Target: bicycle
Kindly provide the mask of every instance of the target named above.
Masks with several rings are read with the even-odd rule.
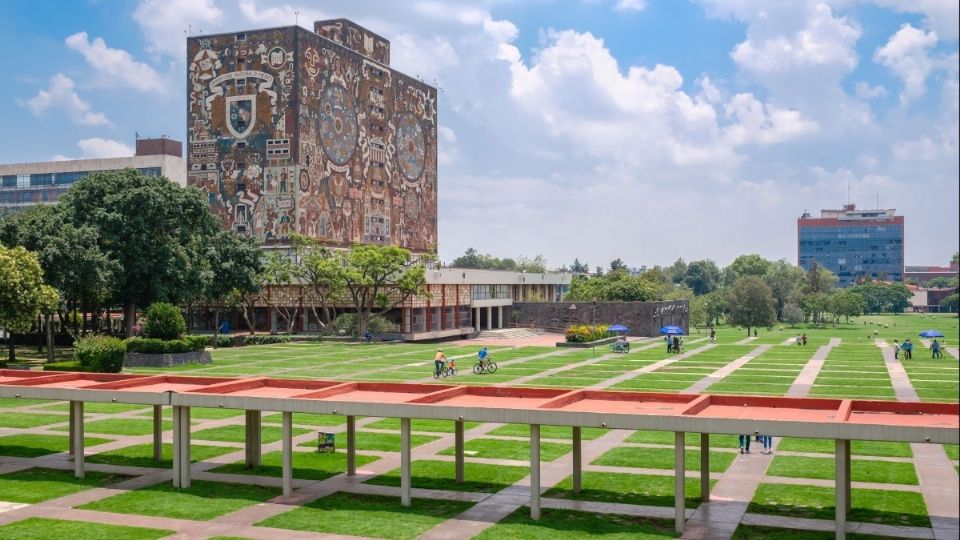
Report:
[[[458,374],[458,371],[455,366],[450,366],[445,364],[443,368],[439,371],[434,371],[434,378],[438,379],[442,377],[445,378],[449,376],[454,376]]]
[[[485,361],[478,361],[473,367],[473,372],[477,375],[481,374],[486,373],[492,374],[496,372],[497,368],[497,364],[493,360],[489,358]]]

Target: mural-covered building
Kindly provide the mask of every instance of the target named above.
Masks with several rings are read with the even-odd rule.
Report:
[[[330,246],[348,246],[354,243],[397,245],[418,252],[435,251],[437,238],[437,89],[389,68],[390,45],[387,40],[345,19],[315,22],[315,33],[297,26],[188,38],[188,183],[207,192],[211,207],[225,228],[257,237],[267,247],[285,245],[293,233],[315,238]]]

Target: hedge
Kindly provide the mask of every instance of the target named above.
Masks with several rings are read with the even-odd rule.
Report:
[[[116,373],[122,371],[124,356],[126,351],[125,342],[110,336],[97,335],[83,338],[76,342],[74,348],[74,359],[86,370],[97,372]]]
[[[291,337],[286,335],[254,335],[244,337],[244,345],[266,345],[271,344],[286,343],[291,341]]]
[[[44,371],[68,371],[72,372],[81,371],[90,371],[90,370],[81,365],[79,361],[73,360],[75,361],[66,361],[50,363],[46,363],[43,367]]]
[[[573,325],[567,328],[565,333],[566,341],[572,343],[586,343],[602,339],[612,335],[608,330],[608,325],[595,325],[579,324]]]
[[[187,335],[183,339],[173,340],[164,340],[148,338],[142,338],[136,337],[125,340],[126,348],[126,352],[135,352],[145,354],[174,354],[202,350],[209,344],[210,340],[207,336],[203,336]]]

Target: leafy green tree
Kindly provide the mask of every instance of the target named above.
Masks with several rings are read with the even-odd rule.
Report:
[[[262,252],[256,240],[251,237],[240,236],[230,231],[221,230],[214,235],[207,246],[203,263],[207,271],[208,279],[204,287],[204,297],[214,304],[214,338],[219,334],[219,320],[221,304],[228,301],[232,302],[235,295],[254,295],[258,290],[258,275],[263,272]]]
[[[707,313],[707,300],[706,295],[699,295],[701,296],[696,296],[689,302],[689,323],[699,332],[701,327],[708,326]]]
[[[941,311],[952,312],[956,313],[960,307],[960,296],[956,293],[943,299],[939,305]]]
[[[409,250],[395,246],[363,245],[356,245],[347,251],[339,252],[342,258],[343,278],[348,297],[352,299],[358,320],[358,334],[363,335],[366,331],[368,322],[373,315],[382,315],[400,305],[412,296],[427,294],[425,267],[424,263],[428,258],[422,255],[417,260]]]
[[[186,330],[186,324],[179,307],[169,303],[161,302],[157,302],[150,305],[144,313],[146,321],[143,327],[143,333],[149,338],[163,340],[175,340],[180,339]]]
[[[746,328],[749,337],[751,328],[772,326],[775,320],[774,300],[770,289],[760,277],[752,275],[747,275],[736,280],[728,292],[728,301],[729,305],[728,322]]]
[[[278,251],[272,251],[267,255],[262,271],[258,276],[258,281],[256,289],[260,299],[267,305],[271,312],[282,318],[285,324],[285,332],[289,334],[293,331],[300,298],[301,286],[297,281],[299,270],[297,263],[289,256]],[[277,332],[271,317],[271,333]]]
[[[663,270],[672,283],[677,284],[681,283],[685,278],[688,268],[687,264],[681,256],[670,266]]]
[[[723,283],[728,286],[732,285],[735,281],[741,277],[749,276],[762,277],[768,273],[771,265],[769,261],[756,254],[740,255],[728,266],[723,271]]]
[[[956,277],[952,278],[943,277],[942,275],[926,281],[926,287],[931,288],[958,288],[958,280]]]
[[[829,311],[832,312],[834,327],[838,321],[840,317],[844,317],[848,323],[849,318],[862,315],[866,304],[863,296],[849,289],[835,291],[830,297],[830,306]]]
[[[805,314],[802,308],[798,305],[794,303],[787,303],[783,309],[783,321],[789,323],[792,329],[797,323],[803,322]]]
[[[806,274],[804,293],[808,294],[827,293],[833,289],[837,282],[837,276],[814,261],[811,264]]]
[[[960,252],[955,252],[951,259],[951,263],[956,264],[960,264]]]
[[[829,312],[831,305],[831,293],[823,292],[804,295],[801,299],[800,305],[806,314],[814,324],[818,324],[823,321],[825,313]]]
[[[884,298],[886,304],[891,312],[896,313],[903,313],[910,305],[910,301],[913,297],[913,293],[904,283],[894,283],[886,284]]]
[[[720,290],[716,290],[703,296],[707,318],[707,326],[713,326],[719,323],[719,319],[725,315],[729,307],[726,294]]]
[[[702,295],[710,293],[718,287],[720,280],[720,271],[715,262],[711,260],[699,260],[690,262],[687,267],[686,272],[683,278],[683,283],[692,289],[696,295]]]
[[[314,239],[297,236],[294,238],[300,264],[300,275],[311,290],[315,298],[319,301],[322,317],[318,314],[314,305],[310,302],[310,307],[316,320],[324,327],[336,319],[336,309],[337,301],[343,297],[346,287],[341,260],[334,251],[322,245]]]
[[[805,276],[802,269],[793,265],[785,260],[780,260],[772,263],[767,273],[764,277],[767,284],[770,288],[776,303],[777,320],[785,320],[783,310],[786,304],[794,298],[797,294]]]
[[[621,271],[627,271],[628,269],[627,265],[619,258],[618,258],[610,262],[609,270],[610,272]]]
[[[584,274],[589,273],[589,265],[585,262],[581,263],[576,257],[570,268],[571,273],[579,273]]]
[[[56,292],[44,283],[42,270],[36,255],[21,247],[7,248],[0,246],[0,326],[8,331],[8,361],[13,362],[16,358],[13,332],[21,333],[30,330],[43,309],[49,309],[51,303],[56,297]]]
[[[511,258],[507,258],[501,259],[489,254],[481,254],[473,248],[469,248],[463,255],[453,260],[450,265],[452,267],[515,271],[522,271],[532,273],[542,273],[546,271],[546,262],[541,254],[531,258],[522,255],[515,260]]]

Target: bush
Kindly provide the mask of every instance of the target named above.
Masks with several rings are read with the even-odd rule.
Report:
[[[572,343],[586,343],[610,337],[611,333],[607,329],[609,325],[595,325],[579,324],[568,327],[565,334],[566,341]]]
[[[235,342],[232,336],[217,335],[216,340],[216,347],[222,348],[233,347]],[[213,345],[213,337],[211,336],[207,343],[211,346]]]
[[[74,359],[86,370],[97,372],[116,373],[122,370],[124,357],[126,350],[125,343],[117,338],[101,335],[80,338],[74,345]]]
[[[358,324],[356,313],[343,313],[334,320],[332,324],[337,334],[343,333],[349,335],[356,335]]]
[[[292,340],[290,336],[282,335],[256,335],[252,336],[246,336],[244,339],[244,345],[264,345],[282,343],[286,343]]]
[[[202,350],[208,345],[210,340],[207,336],[187,336],[181,340],[164,340],[148,338],[130,338],[125,341],[127,352],[133,352],[145,354],[173,354],[184,353],[193,351]]]
[[[160,340],[175,340],[180,338],[186,330],[186,324],[178,306],[167,303],[158,302],[150,305],[145,313],[146,321],[143,327],[143,333],[145,337]]]
[[[397,332],[398,328],[396,324],[392,323],[380,316],[375,316],[370,318],[367,325],[367,330],[373,334]]]

